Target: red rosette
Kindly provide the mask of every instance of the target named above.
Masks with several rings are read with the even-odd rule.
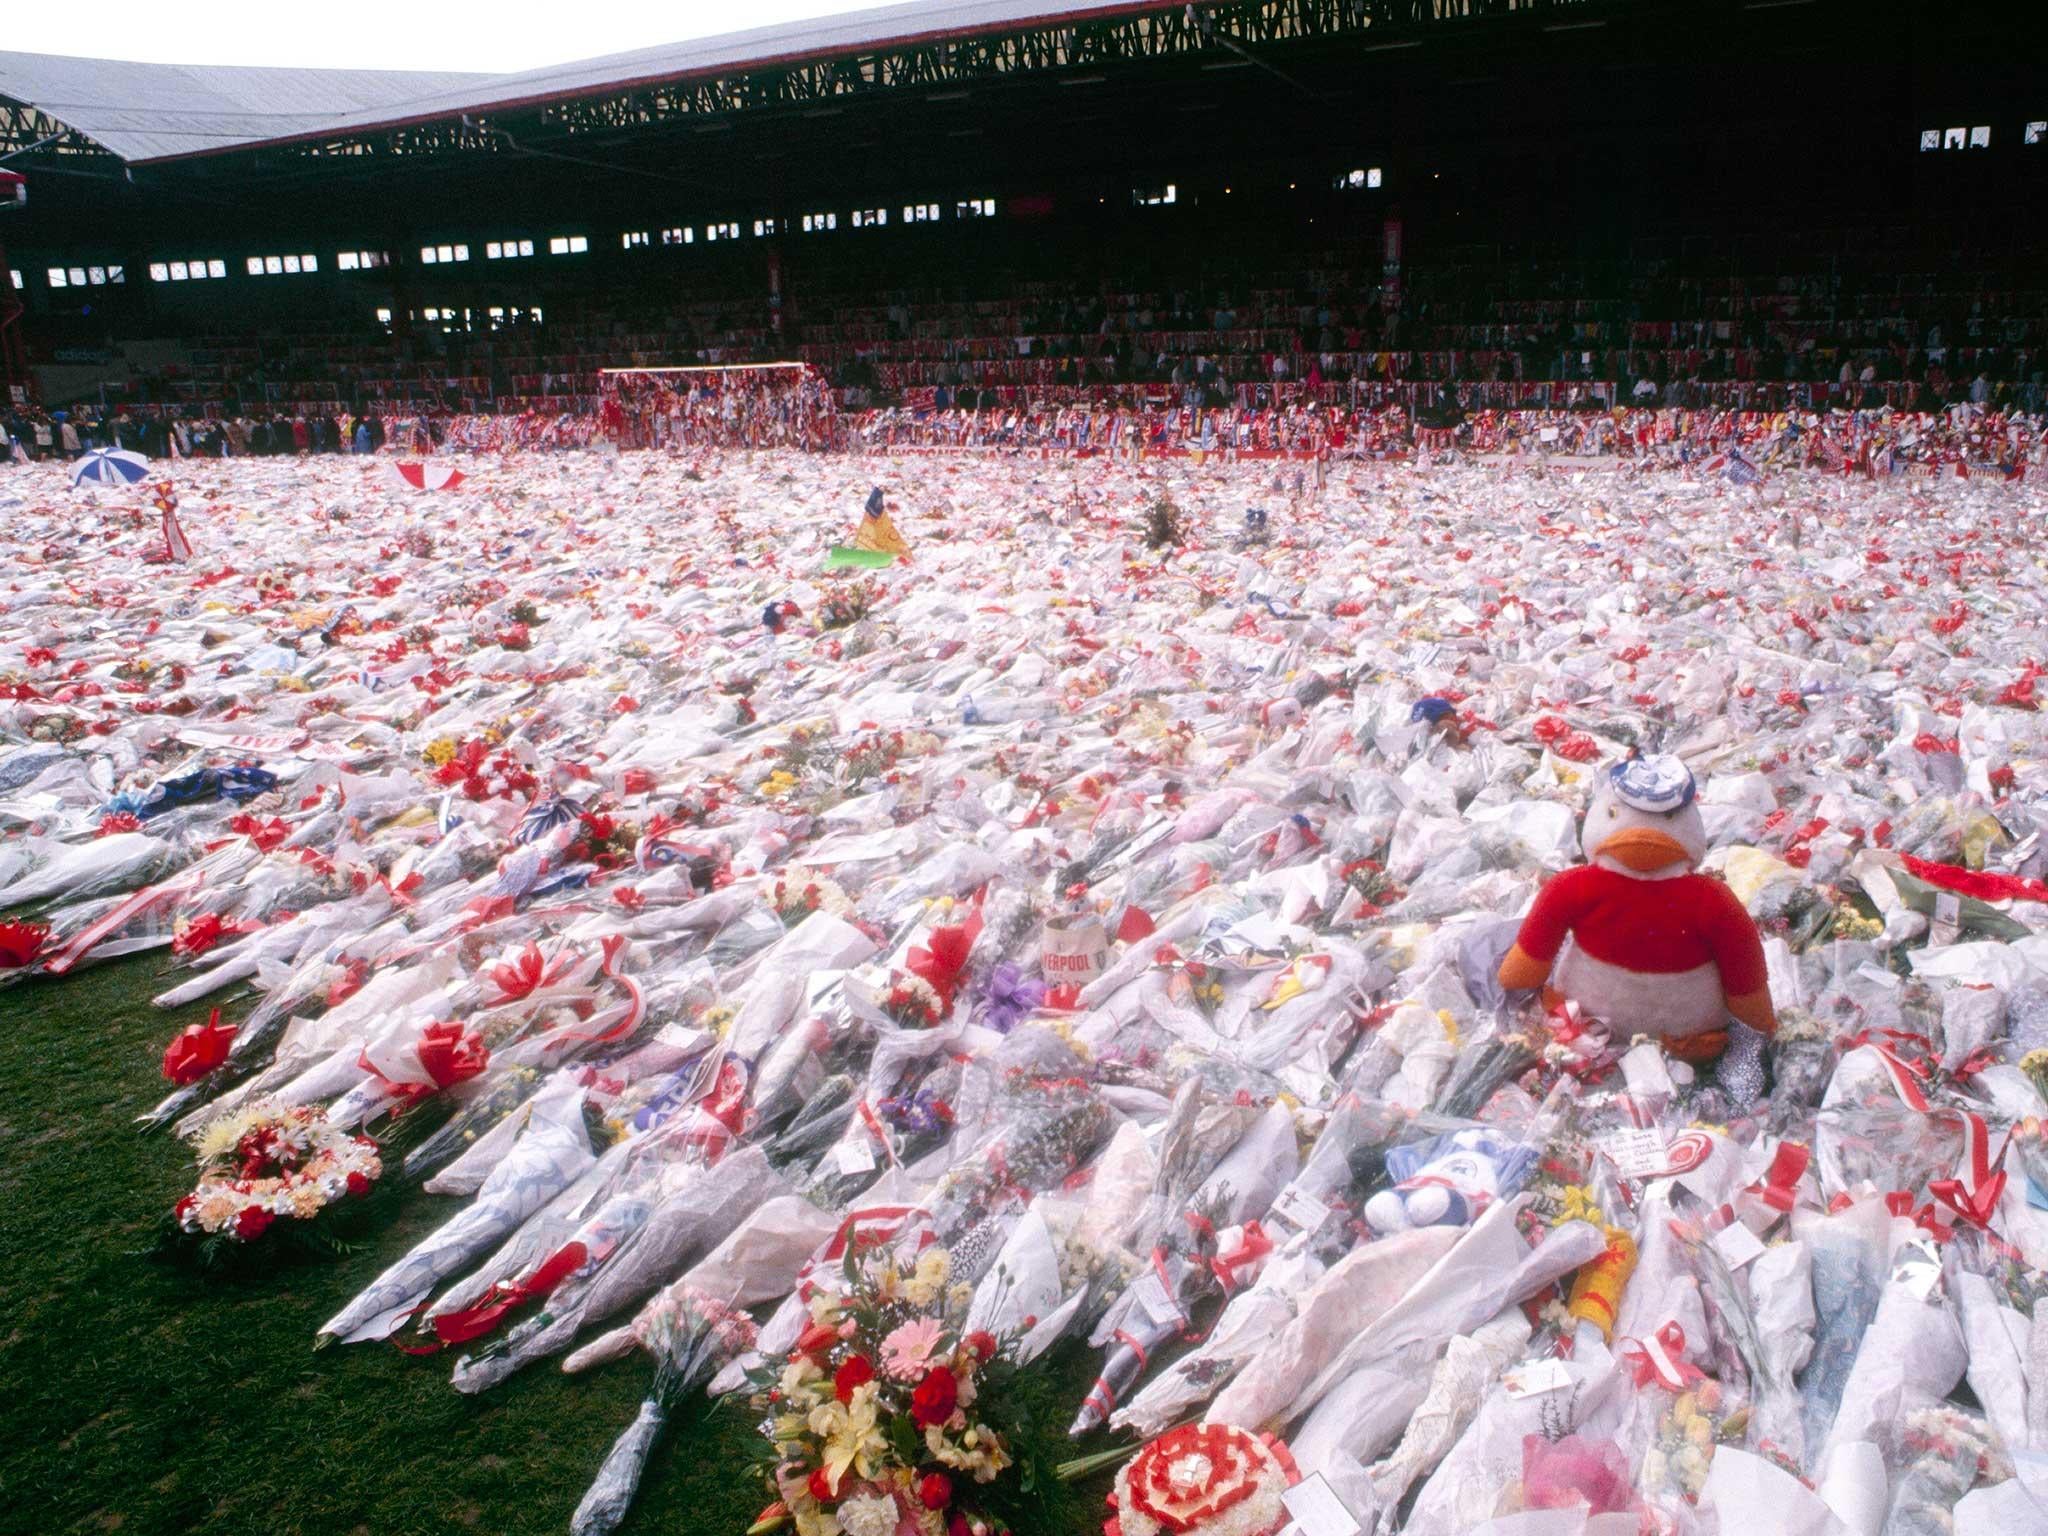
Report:
[[[1130,1463],[1119,1479],[1122,1502],[1113,1494],[1109,1503],[1118,1515],[1104,1527],[1110,1536],[1124,1536],[1126,1517],[1134,1515],[1175,1536],[1197,1536],[1220,1518],[1256,1495],[1264,1475],[1277,1470],[1290,1486],[1299,1479],[1298,1469],[1283,1445],[1270,1435],[1255,1435],[1227,1424],[1184,1425],[1148,1443]],[[1269,1536],[1287,1523],[1283,1511],[1260,1536]]]

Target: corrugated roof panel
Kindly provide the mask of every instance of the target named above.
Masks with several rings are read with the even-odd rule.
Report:
[[[171,65],[0,52],[0,93],[35,106],[125,160],[138,161],[206,151],[321,130],[325,123],[425,95],[474,88],[494,77],[466,72],[346,70]]]
[[[290,138],[356,131],[769,63],[848,53],[940,35],[971,35],[1102,14],[1173,9],[1175,0],[912,0],[906,3],[825,18],[788,23],[507,74],[164,65],[0,52],[0,93],[34,105],[125,159],[139,163]]]

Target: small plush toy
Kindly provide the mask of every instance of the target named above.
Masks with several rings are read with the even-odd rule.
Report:
[[[1369,1229],[1378,1237],[1415,1227],[1470,1224],[1492,1203],[1518,1191],[1536,1158],[1534,1149],[1511,1141],[1491,1127],[1476,1127],[1389,1149],[1385,1159],[1386,1173],[1395,1183],[1369,1197],[1362,1214]]]
[[[1693,872],[1707,845],[1692,773],[1677,756],[1632,756],[1600,775],[1583,826],[1581,844],[1589,863],[1553,878],[1538,895],[1498,973],[1508,989],[1544,987],[1547,1004],[1573,1003],[1622,1039],[1638,1034],[1661,1037],[1667,1052],[1686,1061],[1711,1062],[1727,1047],[1729,1014],[1765,1035],[1776,1031],[1760,938],[1751,917],[1723,882]]]

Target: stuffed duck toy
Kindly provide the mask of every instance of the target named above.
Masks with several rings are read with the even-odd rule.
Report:
[[[1692,773],[1678,757],[1633,755],[1599,775],[1580,838],[1587,863],[1551,879],[1538,894],[1498,972],[1506,989],[1544,988],[1546,1005],[1572,1003],[1623,1041],[1635,1035],[1660,1037],[1668,1054],[1690,1062],[1712,1062],[1727,1047],[1730,1014],[1766,1036],[1776,1029],[1760,938],[1751,917],[1724,883],[1694,871],[1707,846]]]

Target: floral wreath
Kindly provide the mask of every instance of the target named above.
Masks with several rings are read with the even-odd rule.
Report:
[[[179,1233],[245,1244],[257,1241],[276,1221],[313,1222],[335,1203],[367,1195],[383,1169],[377,1144],[332,1125],[319,1106],[282,1106],[266,1099],[212,1121],[193,1138],[201,1161],[200,1178],[194,1190],[175,1205],[172,1215]]]

